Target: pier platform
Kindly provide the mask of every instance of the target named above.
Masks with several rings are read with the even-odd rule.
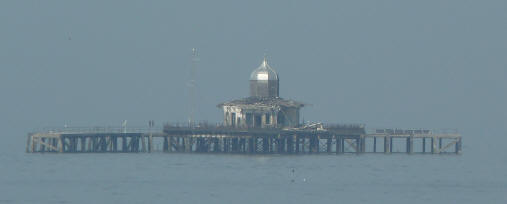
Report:
[[[462,153],[462,136],[456,132],[452,132],[417,129],[404,130],[398,129],[376,129],[368,131],[361,125],[318,125],[287,129],[234,129],[217,126],[198,126],[190,127],[167,125],[161,130],[139,128],[135,129],[109,128],[87,128],[74,129],[68,128],[60,130],[40,131],[28,134],[26,152],[31,153],[148,153],[152,152],[183,153],[220,153],[243,154],[330,154],[359,153],[381,153],[385,154],[400,153],[414,154],[418,153],[431,154],[443,154],[447,153],[458,154]]]

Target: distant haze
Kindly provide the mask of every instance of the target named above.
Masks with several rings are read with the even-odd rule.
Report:
[[[365,123],[367,127],[458,128],[464,135],[466,145],[480,138],[494,138],[506,143],[507,123],[507,37],[507,1],[467,1],[461,0],[397,1],[179,1],[16,1],[2,0],[0,4],[0,124],[9,144],[16,144],[13,148],[23,148],[25,134],[35,128],[50,126],[88,126],[119,125],[124,119],[134,126],[147,126],[149,120],[155,120],[159,126],[166,122],[185,122],[188,118],[188,87],[191,48],[197,48],[200,56],[196,78],[198,102],[197,120],[222,121],[222,115],[215,105],[221,102],[247,96],[249,73],[258,66],[266,52],[272,66],[280,75],[280,95],[312,105],[303,109],[304,120],[345,123]]]

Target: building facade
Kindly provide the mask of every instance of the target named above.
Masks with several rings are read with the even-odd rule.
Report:
[[[298,127],[300,123],[299,120],[300,110],[304,104],[291,100],[287,100],[279,97],[279,77],[275,70],[269,64],[265,57],[260,66],[251,73],[250,78],[250,96],[246,98],[225,102],[218,105],[219,108],[223,109],[224,117],[224,125],[228,127],[239,128],[283,128]]]

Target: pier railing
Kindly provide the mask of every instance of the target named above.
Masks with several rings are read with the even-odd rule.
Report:
[[[163,128],[161,127],[154,127],[150,128],[146,127],[119,127],[107,126],[105,127],[48,127],[37,130],[32,131],[32,133],[44,133],[67,134],[80,134],[91,133],[89,134],[98,133],[149,133],[162,132]]]
[[[369,128],[365,130],[367,134],[378,134],[399,135],[414,135],[423,134],[427,135],[436,134],[459,134],[459,133],[458,129],[449,128],[437,129],[414,128],[402,128],[404,129],[396,128]]]

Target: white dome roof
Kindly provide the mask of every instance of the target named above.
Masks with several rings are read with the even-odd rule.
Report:
[[[278,80],[278,76],[275,70],[270,67],[268,63],[266,58],[265,57],[261,65],[251,73],[250,78],[250,80]]]

